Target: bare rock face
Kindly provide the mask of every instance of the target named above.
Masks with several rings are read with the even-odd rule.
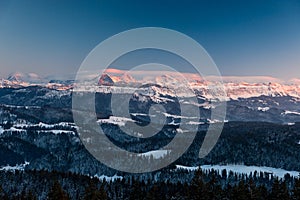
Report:
[[[114,84],[114,82],[112,78],[107,74],[103,74],[100,78],[98,82],[99,85],[109,86],[113,86]]]

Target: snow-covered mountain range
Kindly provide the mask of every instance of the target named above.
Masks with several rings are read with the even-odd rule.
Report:
[[[112,69],[108,69],[100,75],[96,75],[93,79],[88,79],[88,84],[81,88],[83,90],[90,90],[90,87],[99,87],[103,89],[97,89],[97,91],[106,93],[113,92],[126,93],[131,92],[138,87],[151,84],[159,87],[151,87],[158,93],[166,93],[166,88],[168,88],[172,97],[174,94],[174,90],[176,90],[176,95],[188,96],[187,89],[188,88],[192,89],[197,95],[209,99],[215,98],[224,100],[235,100],[241,98],[247,98],[263,96],[278,97],[289,96],[297,98],[300,98],[300,79],[293,79],[289,81],[283,81],[277,78],[262,76],[243,77],[231,76],[222,76],[223,82],[221,86],[218,77],[209,76],[203,78],[196,74],[188,73],[163,72],[149,71],[139,71],[127,72],[120,70]],[[0,88],[16,88],[25,87],[33,85],[38,85],[53,89],[64,90],[71,90],[74,86],[74,81],[70,80],[50,80],[47,78],[43,78],[33,73],[15,73],[4,79],[0,79]],[[225,98],[222,92],[219,94],[214,91],[213,96],[211,89],[216,85],[221,91],[223,86],[224,86],[226,94]]]
[[[42,77],[35,73],[28,73],[17,72],[10,74],[7,78],[3,79],[0,78],[0,88],[19,88],[38,85],[39,86],[43,86],[48,88],[62,90],[66,90],[71,89],[74,82],[73,80],[66,80],[52,79],[55,77],[50,76],[46,77]]]

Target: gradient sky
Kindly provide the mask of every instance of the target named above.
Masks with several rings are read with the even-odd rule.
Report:
[[[209,1],[191,1],[187,0],[177,1],[146,0],[142,1],[121,1],[103,0],[95,1],[31,0],[0,0],[0,77],[4,77],[14,71],[29,72],[34,72],[43,76],[57,74],[75,74],[81,63],[89,52],[98,44],[105,39],[120,32],[133,28],[151,26],[169,28],[179,31],[195,39],[207,50],[218,66],[222,75],[267,75],[284,79],[295,78],[300,78],[300,1],[275,1]]]

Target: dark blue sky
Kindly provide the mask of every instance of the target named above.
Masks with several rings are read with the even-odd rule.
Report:
[[[162,1],[156,0],[150,1],[146,0],[142,1],[72,1],[52,0],[47,1],[35,0],[18,1],[10,0],[0,0],[0,78],[14,71],[35,72],[42,75],[75,73],[85,57],[98,43],[115,34],[133,28],[151,26],[170,28],[184,33],[198,41],[208,52],[215,61],[223,75],[267,75],[282,78],[300,78],[300,1],[217,1]]]

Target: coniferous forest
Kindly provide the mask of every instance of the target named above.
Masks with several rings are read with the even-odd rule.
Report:
[[[64,200],[71,199],[98,200],[115,199],[135,200],[178,199],[198,200],[205,199],[231,199],[235,200],[252,199],[258,200],[263,199],[277,200],[300,199],[300,178],[290,177],[287,173],[283,179],[279,179],[268,173],[259,173],[255,172],[249,175],[239,174],[224,170],[220,173],[214,170],[209,170],[203,171],[199,169],[195,171],[191,171],[183,169],[175,171],[171,169],[167,169],[170,173],[169,179],[165,181],[162,177],[158,178],[158,172],[146,174],[142,177],[138,175],[127,175],[122,178],[117,178],[113,180],[109,180],[94,178],[87,176],[70,173],[39,171],[16,171],[0,172],[0,182],[1,180],[0,195],[1,199],[16,199],[25,200],[44,199],[55,200],[60,199]]]
[[[79,136],[67,134],[56,135],[51,133],[39,134],[41,127],[29,127],[26,133],[13,132],[13,135],[8,131],[1,134],[2,154],[3,162],[8,160],[12,166],[23,163],[25,159],[35,165],[29,165],[20,170],[0,170],[0,199],[108,199],[117,200],[122,199],[126,200],[141,199],[228,199],[300,199],[300,178],[287,174],[280,179],[271,173],[254,171],[249,174],[236,173],[232,171],[222,171],[182,168],[178,168],[177,165],[190,166],[201,166],[207,164],[221,164],[228,163],[261,166],[269,166],[293,171],[299,171],[299,143],[299,122],[293,126],[264,123],[249,123],[231,122],[226,124],[222,134],[216,146],[204,160],[197,160],[199,148],[204,135],[201,131],[187,152],[172,165],[155,172],[139,174],[131,174],[116,171],[96,163],[88,159],[88,154],[82,154],[82,145],[72,142]],[[99,172],[106,172],[106,176],[101,177],[78,170],[74,167],[79,166],[84,163],[82,168],[92,172],[93,168],[85,168],[89,166],[99,166]],[[45,141],[52,141],[51,145],[44,145]],[[17,154],[20,160],[12,160]],[[61,167],[56,170],[52,167],[57,165]],[[70,131],[67,127],[57,127]],[[111,125],[109,130],[116,130]],[[76,164],[70,166],[70,161]],[[56,157],[52,157],[56,151]],[[27,156],[21,159],[23,155]],[[79,160],[74,158],[84,159]]]

